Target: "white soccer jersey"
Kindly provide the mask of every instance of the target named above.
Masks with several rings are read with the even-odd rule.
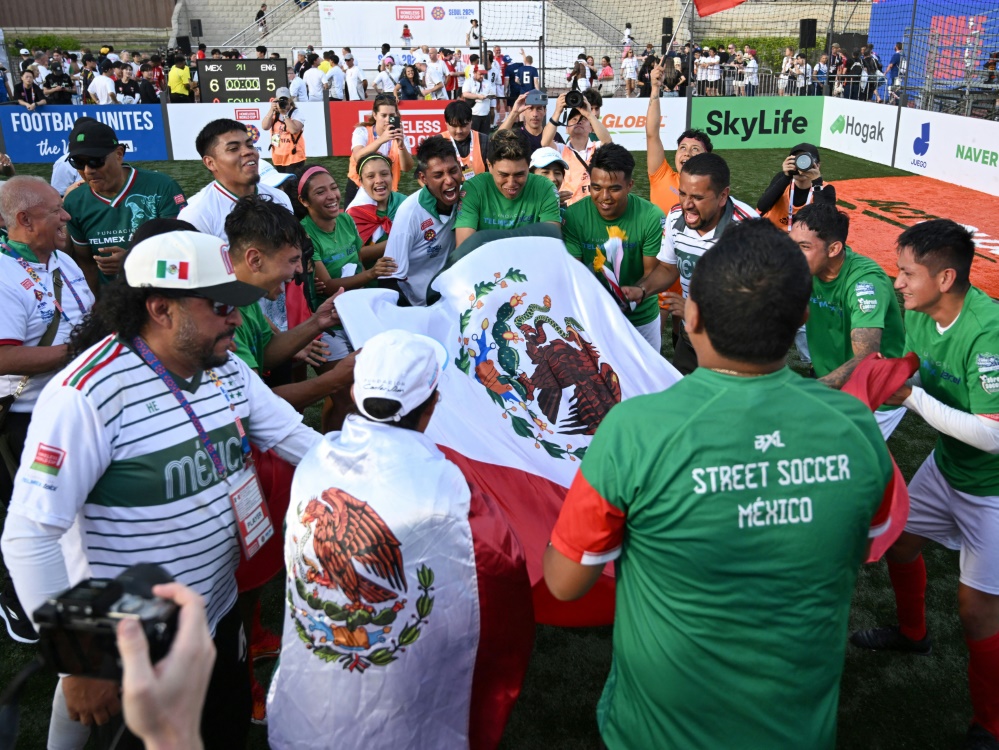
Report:
[[[679,270],[683,297],[688,297],[690,280],[697,261],[709,249],[713,246],[731,221],[740,221],[759,217],[758,213],[749,205],[730,197],[722,218],[713,230],[701,236],[697,231],[686,226],[680,205],[675,206],[666,217],[664,238],[661,250],[657,257],[659,261],[676,266]]]
[[[216,181],[212,181],[196,194],[190,198],[186,207],[179,212],[178,219],[190,222],[201,232],[213,235],[228,241],[224,226],[226,219],[238,198]],[[290,200],[286,194],[278,188],[259,183],[257,187],[258,194],[268,196],[276,202],[293,211]]]
[[[35,523],[73,532],[62,537],[62,553],[67,560],[86,559],[85,569],[71,572],[74,584],[84,577],[113,578],[135,563],[154,562],[204,597],[210,629],[235,605],[237,591],[235,571],[240,559],[240,544],[229,498],[230,485],[218,476],[192,422],[169,389],[132,349],[113,334],[89,349],[53,377],[40,396],[28,432],[22,464],[15,480],[10,512]],[[229,473],[236,476],[244,466],[240,437],[228,399],[243,422],[252,443],[265,451],[278,446],[282,456],[296,463],[320,437],[287,402],[274,395],[240,359],[230,353],[228,362],[215,370],[229,398],[202,372],[189,383],[178,381]],[[28,612],[43,602],[23,600]],[[57,592],[34,592],[43,597]]]
[[[401,205],[396,214],[384,256],[393,258],[397,264],[397,270],[390,278],[400,279],[400,287],[413,306],[425,306],[429,283],[443,268],[448,257],[455,247],[454,223],[457,215],[457,208],[452,209],[451,215],[442,216],[437,211],[436,200],[426,187],[408,197]]]
[[[42,283],[38,285],[15,259],[7,255],[0,255],[0,345],[37,347],[55,313],[52,273],[58,267],[64,282],[59,300],[63,311],[52,345],[57,346],[67,343],[72,329],[82,321],[86,313],[94,304],[94,297],[80,268],[68,255],[57,251],[52,254],[47,267],[40,263],[26,261]],[[11,412],[31,413],[43,388],[55,372],[31,375],[19,398],[11,405]],[[0,375],[0,397],[13,394],[21,379],[21,374]],[[70,290],[70,284],[83,304],[83,309]]]

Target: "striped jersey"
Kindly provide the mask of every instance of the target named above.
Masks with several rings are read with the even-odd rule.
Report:
[[[235,605],[237,590],[234,574],[240,558],[240,546],[229,498],[230,484],[219,476],[190,419],[164,383],[126,343],[111,335],[82,354],[51,380],[41,394],[31,423],[9,510],[33,521],[68,531],[77,522],[80,530],[62,537],[63,554],[69,560],[86,559],[85,569],[71,572],[74,584],[85,577],[114,578],[136,563],[155,562],[205,598],[210,629]],[[270,391],[242,361],[230,354],[228,362],[215,370],[225,389],[225,393],[202,372],[189,381],[174,376],[225,465],[234,488],[244,467],[240,438],[229,399],[254,444],[265,451],[277,446],[283,457],[295,463],[321,436],[301,423],[301,415]]]
[[[715,228],[702,235],[686,225],[681,207],[678,203],[670,211],[667,216],[662,247],[657,259],[664,263],[678,267],[683,297],[688,297],[690,281],[697,261],[709,249],[715,244],[730,223],[759,217],[758,213],[749,205],[730,197],[725,207],[721,218]]]

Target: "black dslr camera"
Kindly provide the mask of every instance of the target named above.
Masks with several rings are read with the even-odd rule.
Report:
[[[51,599],[33,614],[39,630],[39,648],[47,666],[61,673],[121,681],[122,667],[116,639],[117,622],[126,619],[135,619],[141,624],[149,643],[151,661],[155,663],[168,653],[177,629],[178,607],[174,602],[153,596],[152,587],[157,584],[172,582],[172,577],[157,564],[140,564],[130,568],[113,580],[89,579]]]
[[[812,169],[816,163],[814,158],[809,152],[800,152],[795,157],[795,165],[798,172],[802,174]]]
[[[575,90],[571,90],[565,93],[565,105],[567,109],[577,109],[584,106],[585,98],[581,92]]]

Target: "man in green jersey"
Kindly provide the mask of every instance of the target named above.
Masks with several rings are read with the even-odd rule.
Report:
[[[850,217],[830,203],[813,203],[799,209],[789,233],[804,253],[813,277],[813,285],[806,331],[814,369],[820,381],[834,388],[841,388],[862,359],[872,353],[879,353],[886,357],[900,357],[903,351],[904,335],[901,311],[890,279],[877,263],[852,251],[846,244]],[[907,410],[897,406],[884,406],[874,413],[886,440],[892,434]]]
[[[925,221],[904,231],[898,239],[898,275],[894,287],[901,292],[907,313],[905,350],[919,355],[918,384],[905,386],[889,401],[911,408],[940,433],[936,446],[909,483],[910,511],[904,532],[887,553],[888,570],[896,598],[899,625],[855,632],[850,641],[861,648],[929,654],[932,646],[925,619],[926,568],[920,551],[929,540],[960,552],[959,613],[970,655],[968,674],[974,715],[965,748],[999,748],[999,441],[999,307],[986,294],[969,283],[975,249],[971,234],[952,220]]]
[[[302,247],[307,243],[304,231],[294,216],[283,207],[261,196],[247,196],[237,201],[226,219],[225,227],[229,240],[228,255],[237,278],[241,281],[267,290],[266,295],[277,297],[283,285],[302,272]],[[286,332],[275,332],[258,304],[253,303],[240,308],[242,320],[235,333],[236,354],[252,369],[259,373],[283,364],[308,345],[326,329],[340,323],[333,306],[333,298],[328,298],[307,321]],[[335,391],[350,386],[353,358],[348,356],[343,365],[314,378],[274,387],[274,393],[301,410]]]
[[[645,199],[631,193],[634,183],[632,178],[635,162],[629,151],[622,146],[611,143],[596,148],[589,165],[589,193],[586,199],[578,201],[566,209],[563,236],[569,253],[592,269],[623,307],[626,317],[657,352],[662,348],[657,296],[653,295],[630,304],[620,291],[621,286],[634,284],[658,266],[657,256],[661,249],[666,218],[664,212]]]
[[[98,286],[106,284],[118,274],[132,235],[140,225],[151,219],[161,217],[176,217],[186,204],[185,196],[175,180],[163,173],[135,168],[124,163],[126,145],[119,142],[113,128],[92,118],[79,118],[69,136],[68,161],[87,184],[69,192],[64,198],[64,207],[71,217],[67,227],[74,257],[84,272],[92,289],[96,294]]]
[[[551,182],[540,176],[529,173],[530,147],[522,132],[501,129],[490,138],[487,159],[490,172],[477,175],[464,183],[455,226],[456,247],[460,245],[477,230],[511,229],[528,224],[546,222],[558,225],[561,221],[557,194]]]
[[[599,730],[608,748],[803,748],[831,750],[835,746],[836,714],[850,602],[858,568],[890,509],[891,458],[869,410],[856,398],[800,377],[785,367],[786,352],[805,316],[812,283],[804,257],[785,232],[761,219],[734,224],[700,257],[690,285],[685,321],[700,367],[662,393],[631,398],[614,407],[600,425],[568,493],[544,557],[544,580],[559,600],[578,599],[595,583],[607,561],[616,560],[617,592],[612,666],[598,709]],[[793,704],[794,711],[772,711],[772,707]]]

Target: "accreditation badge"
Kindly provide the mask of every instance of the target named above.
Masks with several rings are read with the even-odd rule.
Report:
[[[242,549],[246,559],[251,559],[274,534],[274,528],[262,489],[252,461],[247,461],[246,467],[231,479],[229,498],[233,510]]]

